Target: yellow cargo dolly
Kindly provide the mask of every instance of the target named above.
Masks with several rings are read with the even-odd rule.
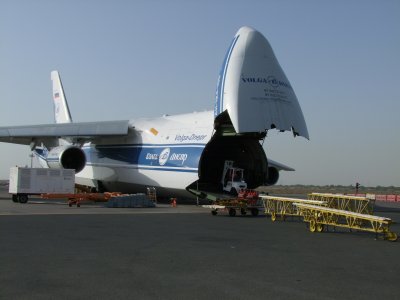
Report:
[[[261,197],[264,201],[265,209],[265,214],[270,215],[273,222],[276,220],[277,215],[280,215],[283,221],[287,216],[299,216],[296,206],[293,205],[293,203],[302,203],[316,205],[326,205],[326,202],[318,200],[310,200],[294,198],[280,197],[276,196],[260,195],[260,199]]]
[[[345,210],[363,214],[368,214],[372,215],[373,213],[374,200],[369,199],[365,197],[353,196],[339,194],[325,193],[312,193],[308,195],[308,199],[313,200],[325,201],[327,203],[327,207],[331,208],[335,208],[341,210]]]
[[[384,239],[391,241],[397,241],[397,234],[389,230],[392,220],[389,218],[381,217],[342,210],[326,207],[300,203],[294,203],[300,215],[303,216],[305,222],[309,222],[309,230],[312,232],[322,232],[325,225],[331,225],[335,227],[342,227],[346,228],[372,232],[376,234],[381,233],[384,235]]]

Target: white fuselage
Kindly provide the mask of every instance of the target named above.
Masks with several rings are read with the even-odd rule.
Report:
[[[185,188],[198,179],[198,171],[199,161],[203,151],[213,134],[213,111],[202,112],[156,118],[138,119],[133,122],[134,128],[127,136],[103,142],[89,143],[83,146],[87,161],[85,168],[77,174],[77,183],[96,187],[96,182],[100,181],[107,189],[128,192],[141,190],[145,191],[146,187],[155,187],[159,190],[170,190],[184,192]]]

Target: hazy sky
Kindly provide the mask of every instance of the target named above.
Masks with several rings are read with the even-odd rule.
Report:
[[[53,118],[50,72],[55,69],[60,71],[74,122],[85,121],[131,119],[212,109],[218,73],[227,48],[236,31],[243,25],[252,26],[267,37],[297,96],[305,116],[311,140],[295,138],[289,133],[270,132],[264,145],[268,157],[293,167],[297,172],[282,172],[279,184],[353,184],[357,181],[366,186],[400,186],[400,31],[400,1],[265,1],[118,1],[0,0],[0,126],[52,123]],[[30,164],[29,147],[0,143],[0,178],[8,178],[9,166]]]

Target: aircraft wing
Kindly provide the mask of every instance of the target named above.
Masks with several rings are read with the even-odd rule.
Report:
[[[268,166],[271,167],[275,167],[277,170],[282,171],[280,170],[289,171],[295,171],[295,169],[270,159],[268,159]]]
[[[26,126],[0,127],[0,142],[28,145],[32,144],[33,142],[38,143],[53,140],[56,138],[70,138],[79,140],[81,142],[86,142],[91,141],[97,138],[104,137],[120,136],[127,135],[129,128],[132,128],[127,119],[122,121],[113,121],[91,122],[73,123],[53,124],[49,124]]]

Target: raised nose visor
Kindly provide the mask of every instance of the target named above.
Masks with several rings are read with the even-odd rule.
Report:
[[[214,113],[216,119],[222,112],[227,111],[236,133],[261,132],[271,129],[275,129],[283,131],[292,131],[295,136],[299,135],[309,139],[308,132],[304,117],[296,96],[288,80],[278,62],[269,43],[261,33],[249,27],[242,27],[235,36],[228,50],[221,69],[217,87]]]

